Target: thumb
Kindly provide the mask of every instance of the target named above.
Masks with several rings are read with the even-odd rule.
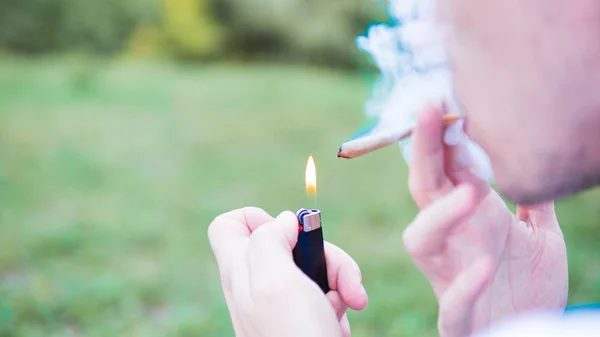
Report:
[[[263,225],[253,232],[248,243],[247,259],[251,292],[267,301],[285,293],[291,285],[291,281],[296,277],[299,271],[293,261],[292,254],[292,250],[296,243],[298,234],[298,222],[294,213],[290,212],[283,212],[273,221]],[[254,298],[255,302],[260,298]]]
[[[250,237],[249,248],[252,251],[270,253],[268,254],[289,255],[296,244],[298,236],[298,221],[296,215],[288,210],[280,214],[272,221],[263,225],[254,231]]]
[[[554,201],[549,202],[536,205],[517,205],[516,216],[518,220],[527,222],[536,228],[556,229],[558,226],[558,222],[557,217],[555,212]]]
[[[298,234],[298,221],[294,213],[287,211],[282,213],[273,221],[263,225],[253,232],[248,243],[248,263],[254,275],[258,276],[281,273],[286,266],[295,267],[292,257],[292,249],[296,245]]]

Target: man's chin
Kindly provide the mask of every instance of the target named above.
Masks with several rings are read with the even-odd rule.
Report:
[[[535,205],[555,200],[557,199],[553,195],[549,194],[532,193],[528,191],[516,190],[512,189],[504,190],[500,187],[499,188],[500,193],[507,199],[517,204],[522,205]]]
[[[555,200],[560,197],[556,187],[556,186],[545,184],[540,181],[533,182],[529,179],[513,176],[505,177],[499,172],[495,172],[495,185],[502,196],[515,203],[521,205],[535,205]],[[528,183],[523,183],[520,181],[525,181]]]
[[[559,200],[600,185],[600,176],[577,177],[576,175],[564,176],[550,175],[553,179],[522,179],[518,181],[510,179],[504,181],[499,173],[495,182],[500,193],[509,200],[517,204],[524,205],[535,205],[547,202]],[[522,181],[526,181],[526,183],[519,183]]]

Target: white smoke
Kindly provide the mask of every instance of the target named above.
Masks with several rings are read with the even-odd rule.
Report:
[[[445,36],[447,29],[443,22],[439,21],[436,16],[436,0],[390,0],[388,10],[393,24],[377,24],[370,27],[365,36],[359,36],[356,41],[359,49],[369,53],[381,73],[381,78],[374,90],[373,97],[366,103],[366,114],[371,117],[375,116],[380,119],[373,133],[385,129],[396,129],[407,130],[416,124],[417,112],[429,104],[446,104],[451,113],[462,114],[454,100],[450,69],[445,48]],[[449,146],[465,142],[468,153],[463,160],[473,160],[474,173],[483,179],[492,180],[491,166],[487,154],[462,131],[462,123],[456,123],[447,129],[444,140]],[[410,157],[410,139],[400,143],[406,162]]]

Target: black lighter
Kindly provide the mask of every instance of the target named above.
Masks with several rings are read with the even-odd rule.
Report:
[[[329,291],[326,262],[324,250],[324,244],[323,231],[321,225],[321,214],[320,210],[316,209],[309,210],[305,209],[299,209],[296,214],[299,225],[299,232],[297,244],[293,250],[293,257],[296,264],[301,270],[321,288],[324,293],[330,292]]]

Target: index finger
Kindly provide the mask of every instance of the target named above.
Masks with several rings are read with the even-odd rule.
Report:
[[[443,140],[444,131],[441,111],[436,108],[430,107],[423,110],[419,115],[417,126],[414,133],[412,144],[409,174],[409,189],[415,201],[419,207],[424,207],[433,200],[437,199],[448,192],[453,186],[445,171],[444,153],[445,147]]]
[[[477,202],[478,202],[476,192],[470,185],[462,185],[451,192],[446,196],[432,204],[420,212],[412,223],[405,229],[403,237],[404,244],[407,251],[412,257],[421,257],[434,255],[442,250],[449,235],[455,225],[460,223],[465,218],[469,216]]]
[[[273,220],[271,216],[262,209],[254,207],[248,207],[235,210],[217,216],[209,226],[208,231],[208,236],[210,244],[218,264],[222,264],[225,259],[225,253],[236,251],[236,246],[239,247],[240,242],[250,237],[252,232],[262,225]]]

